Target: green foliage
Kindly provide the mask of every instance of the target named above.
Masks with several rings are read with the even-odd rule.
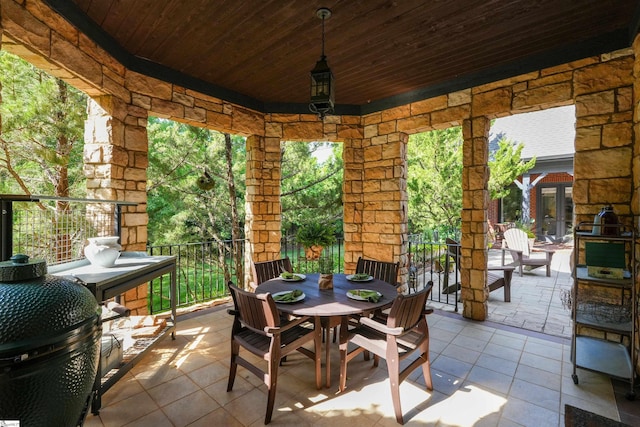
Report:
[[[436,229],[440,227],[459,229],[462,206],[462,133],[460,127],[446,129],[412,135],[409,139],[408,154],[408,181],[407,185],[409,209],[408,217],[411,233],[421,233],[429,229]]]
[[[86,116],[87,97],[81,92],[23,60],[5,51],[0,51],[0,83],[2,90],[0,108],[0,115],[2,119],[2,133],[0,137],[0,186],[3,192],[29,194],[51,194],[59,196],[85,197],[85,187],[82,155],[83,147],[84,123]]]
[[[457,127],[413,135],[409,138],[408,168],[409,228],[412,233],[424,233],[430,230],[438,230],[441,237],[450,234],[449,230],[459,230],[462,205],[462,139],[461,128]],[[509,195],[510,187],[514,180],[535,166],[535,158],[527,162],[521,161],[522,144],[517,145],[503,137],[499,142],[499,147],[489,162],[490,174],[488,186],[492,199],[501,198]]]
[[[526,233],[528,238],[535,238],[536,236],[534,231],[535,227],[534,223],[529,224],[521,222],[522,221],[518,221],[517,220],[516,225],[517,228],[522,230]]]
[[[318,260],[318,267],[319,273],[324,274],[332,274],[334,271],[334,263],[335,265],[334,259],[330,256],[323,256],[325,257],[320,257]]]
[[[148,125],[149,153],[148,183],[147,185],[149,221],[148,230],[150,243],[156,244],[199,241],[217,239],[230,239],[232,227],[231,202],[228,186],[225,160],[226,156],[224,134],[168,120],[150,117]],[[240,220],[244,219],[244,199],[246,158],[245,153],[245,141],[243,137],[232,136],[232,158],[238,207]],[[203,176],[208,176],[205,186],[200,181]]]
[[[510,186],[517,178],[525,173],[535,166],[536,161],[535,157],[527,162],[521,161],[521,152],[524,147],[521,143],[516,145],[515,143],[503,137],[499,141],[499,147],[492,157],[489,161],[490,173],[489,186],[490,196],[492,200],[500,199],[509,195],[510,191]]]
[[[335,229],[342,230],[342,189],[343,177],[342,144],[337,144],[314,142],[282,142],[281,181],[282,227],[284,234],[289,234],[299,226],[314,221],[329,224]],[[316,154],[330,150],[330,155],[323,160],[319,159]]]
[[[307,248],[316,245],[326,247],[334,243],[335,241],[335,231],[331,226],[315,221],[305,224],[299,228],[296,234],[296,241],[304,247]]]

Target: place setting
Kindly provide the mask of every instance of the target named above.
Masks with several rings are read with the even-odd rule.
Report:
[[[377,291],[366,289],[353,289],[355,290],[350,290],[346,292],[347,297],[354,300],[363,301],[373,302],[377,303],[382,297],[381,293]]]
[[[297,282],[302,281],[306,279],[306,275],[298,273],[284,272],[282,272],[279,277],[281,280],[291,282]]]
[[[283,291],[277,292],[272,294],[272,297],[276,303],[294,303],[303,300],[306,296],[300,289],[295,289],[290,291]]]

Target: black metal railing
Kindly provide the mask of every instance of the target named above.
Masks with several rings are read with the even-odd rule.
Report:
[[[227,295],[226,283],[231,279],[236,283],[242,283],[244,272],[244,265],[242,261],[238,264],[237,259],[243,260],[244,240],[239,240],[234,242],[229,240],[220,242],[213,241],[183,244],[148,246],[146,251],[151,255],[168,255],[176,257],[177,271],[177,289],[176,302],[178,307],[185,307],[218,299]],[[170,304],[169,283],[165,281],[151,281],[149,287],[149,312],[154,313],[169,310]]]
[[[282,257],[289,257],[291,261],[292,267],[295,272],[304,273],[318,272],[318,260],[309,260],[306,258],[304,248],[297,243],[294,236],[284,236],[281,240],[281,253]],[[336,242],[332,245],[323,249],[322,257],[331,257],[334,261],[334,273],[344,273],[344,243],[342,237],[337,237]]]
[[[410,235],[408,240],[409,264],[408,287],[410,292],[422,289],[429,282],[434,283],[429,300],[453,306],[456,313],[458,309],[460,282],[460,270],[458,252],[459,254],[459,245],[436,242],[426,239],[421,235]]]
[[[87,238],[108,235],[120,235],[120,229],[122,210],[123,206],[135,206],[136,203],[129,202],[28,195],[0,195],[1,222],[0,235],[0,261],[6,261],[14,254],[21,253],[37,259],[44,259],[48,265],[53,265],[83,259],[84,255],[83,251]]]
[[[83,259],[83,249],[89,236],[120,235],[122,208],[136,203],[87,199],[61,198],[46,196],[0,195],[0,205],[2,209],[0,240],[3,261],[18,253],[24,253],[34,258],[46,260],[48,266]],[[185,307],[214,300],[227,295],[226,283],[231,279],[240,284],[244,277],[244,240],[234,241],[214,241],[180,244],[148,246],[147,251],[150,255],[171,255],[177,258],[177,307]],[[452,305],[458,310],[459,264],[450,254],[456,251],[444,244],[418,235],[410,235],[408,242],[408,291],[415,291],[430,281],[434,283],[431,300]],[[303,249],[292,236],[284,236],[281,242],[281,255],[290,257],[295,272],[308,273],[318,271],[317,261],[307,260]],[[163,277],[150,281],[148,308],[152,314],[170,309],[169,280]],[[344,272],[344,243],[342,238],[338,238],[335,244],[325,248],[323,256],[334,258],[335,273]]]

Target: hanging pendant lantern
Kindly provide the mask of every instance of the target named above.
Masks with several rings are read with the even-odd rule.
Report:
[[[334,112],[334,77],[328,65],[324,50],[324,21],[331,16],[331,11],[327,8],[321,8],[316,11],[316,15],[322,20],[322,53],[314,68],[311,72],[311,94],[309,108],[313,113],[317,114],[321,120],[328,114]]]

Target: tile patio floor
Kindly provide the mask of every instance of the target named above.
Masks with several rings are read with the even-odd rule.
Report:
[[[526,273],[524,278],[514,275],[511,304],[502,302],[501,290],[492,293],[490,301],[490,322],[477,322],[464,319],[458,314],[439,309],[428,317],[431,337],[431,357],[434,392],[427,392],[419,369],[400,387],[406,426],[564,426],[564,405],[568,404],[632,424],[639,425],[640,419],[628,414],[635,411],[640,402],[616,402],[616,385],[605,375],[579,370],[580,385],[576,387],[571,379],[570,344],[570,319],[559,298],[559,288],[569,286],[568,256],[556,256],[553,268],[554,277],[546,278],[542,269]],[[182,316],[179,320],[176,340],[167,339],[103,396],[103,407],[99,416],[88,415],[85,426],[263,426],[267,390],[255,376],[240,367],[233,392],[225,392],[228,376],[230,320],[225,305]],[[359,357],[350,363],[347,391],[338,394],[339,361],[337,347],[332,352],[332,387],[315,390],[311,360],[301,356],[291,355],[281,369],[272,426],[396,426],[384,362],[376,369]]]

